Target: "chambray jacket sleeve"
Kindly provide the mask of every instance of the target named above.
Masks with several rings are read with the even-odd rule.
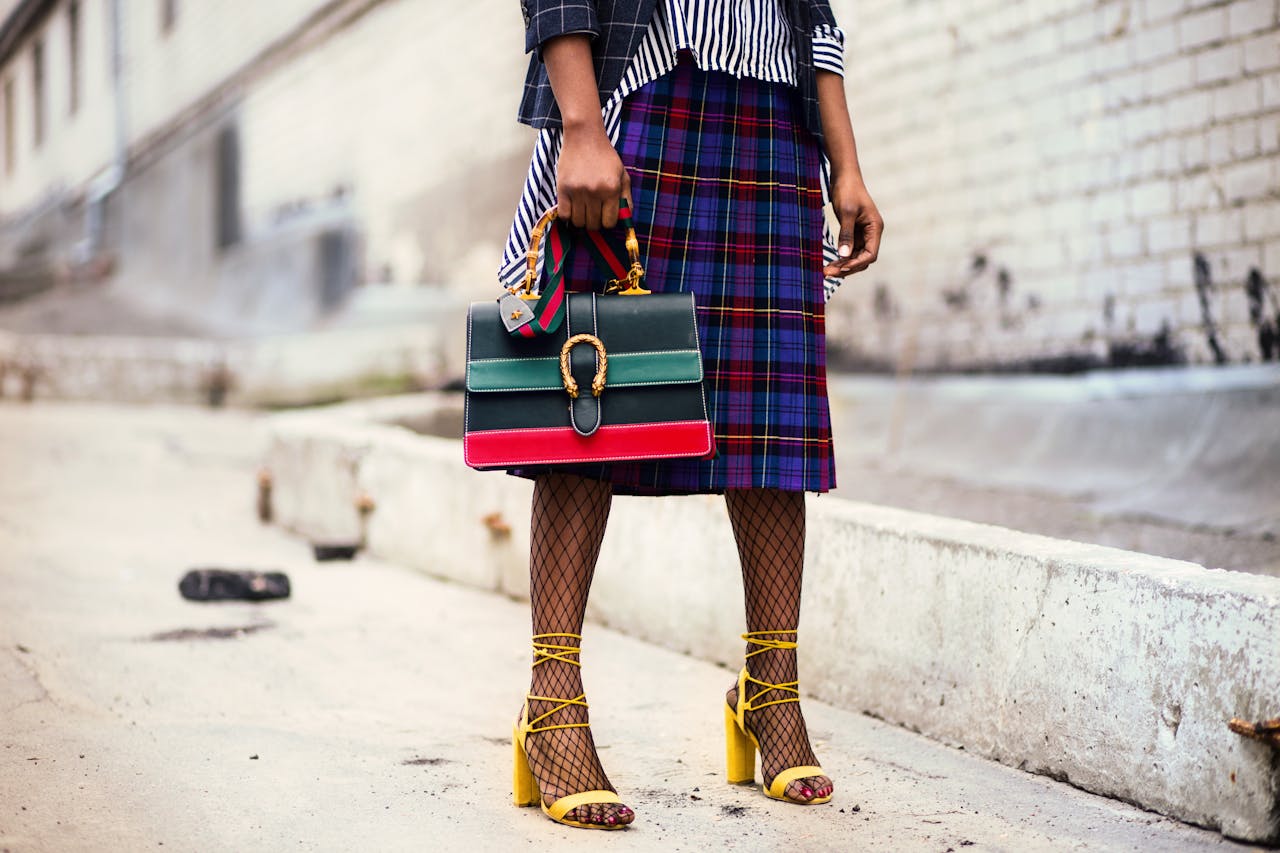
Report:
[[[826,26],[832,28],[836,28],[837,24],[828,0],[807,0],[810,11],[810,21],[814,27]]]
[[[571,33],[587,33],[594,38],[600,35],[600,24],[595,0],[521,0],[521,8],[526,26],[525,46],[526,53],[535,52],[543,42],[555,37]]]

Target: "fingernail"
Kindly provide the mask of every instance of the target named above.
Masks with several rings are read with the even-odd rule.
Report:
[[[845,244],[839,245],[838,254],[842,257],[849,257],[852,253],[852,249],[851,245]]]

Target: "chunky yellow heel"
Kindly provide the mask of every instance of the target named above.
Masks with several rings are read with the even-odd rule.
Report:
[[[589,727],[588,723],[575,723],[538,726],[539,723],[566,708],[577,705],[586,708],[585,694],[569,699],[528,694],[519,721],[513,730],[513,802],[518,807],[540,805],[543,813],[556,822],[572,827],[608,830],[623,829],[627,824],[599,824],[582,822],[564,817],[578,806],[617,803],[623,802],[615,792],[604,790],[590,790],[565,796],[548,805],[544,803],[528,760],[526,741],[530,734],[560,729]],[[574,659],[580,652],[580,646],[544,642],[552,638],[564,638],[581,641],[580,634],[542,634],[533,636],[535,655],[534,667],[552,658],[580,667],[578,660]],[[548,711],[530,720],[529,704],[530,700],[558,703]]]
[[[540,797],[537,785],[529,765],[520,728],[513,728],[513,794],[514,804],[518,807],[526,807],[538,804]]]
[[[738,678],[736,709],[725,704],[726,764],[728,782],[734,784],[754,782],[755,756],[759,748],[758,740],[745,724],[745,713],[773,705],[799,701],[798,681],[773,684],[752,677],[744,666]],[[832,796],[818,797],[802,803],[785,797],[785,792],[788,785],[797,779],[826,775],[820,766],[803,765],[784,769],[775,776],[769,785],[762,785],[762,792],[770,798],[800,805],[816,805],[830,802]],[[770,639],[771,635],[790,634],[794,631],[755,631],[741,635],[747,642],[762,647],[747,653],[746,658],[774,649],[795,649],[798,645],[792,641]],[[748,701],[746,689],[749,683],[762,688]],[[781,698],[767,698],[770,693],[779,694]]]
[[[726,705],[724,710],[725,724],[727,777],[730,784],[753,783],[756,751],[756,746],[752,739],[739,727],[735,710]]]

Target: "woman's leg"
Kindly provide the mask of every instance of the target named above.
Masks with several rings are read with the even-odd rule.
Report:
[[[533,495],[530,570],[530,588],[533,634],[581,634],[587,600],[611,504],[611,484],[566,474],[551,474],[536,478]],[[546,805],[566,795],[589,790],[613,790],[600,764],[589,728],[568,728],[530,734],[526,740],[529,763]],[[570,699],[583,693],[580,667],[561,660],[547,659],[533,667],[529,695]],[[619,804],[580,805],[566,816],[571,819],[599,823],[630,823],[634,816],[629,809]],[[539,723],[544,726],[588,722],[587,708],[575,705],[566,708]],[[530,720],[552,709],[558,703],[529,700]],[[575,641],[550,638],[548,642],[576,645]]]
[[[798,628],[805,538],[805,506],[803,493],[763,489],[726,491],[726,503],[741,561],[748,631],[794,631]],[[763,780],[767,787],[777,773],[789,767],[818,764],[811,747],[799,702],[788,702],[750,711],[745,722],[759,740]],[[796,649],[768,649],[746,659],[747,672],[753,677],[776,685],[797,680]],[[801,802],[831,794],[832,782],[826,775],[797,779],[786,787],[787,798]],[[731,706],[736,706],[736,683],[726,698]],[[773,639],[795,641],[795,634],[776,634]],[[748,699],[760,689],[748,684]],[[758,650],[748,645],[747,652]]]

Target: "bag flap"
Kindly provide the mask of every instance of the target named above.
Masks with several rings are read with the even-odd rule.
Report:
[[[656,352],[617,353],[608,355],[606,388],[701,382],[703,375],[700,351],[694,349]],[[474,392],[555,390],[563,388],[558,356],[547,357],[483,359],[467,362],[466,389]]]

